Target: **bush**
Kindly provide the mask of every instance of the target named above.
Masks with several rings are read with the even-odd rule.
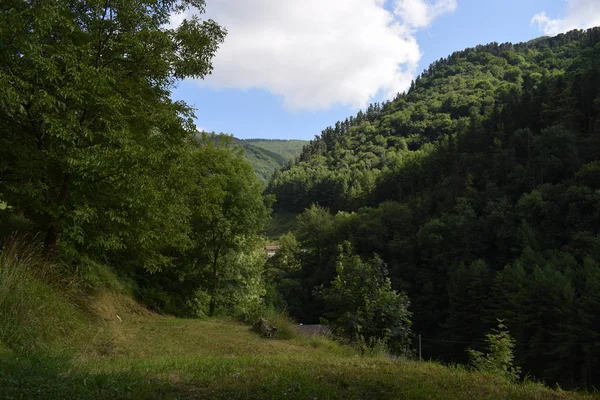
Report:
[[[471,363],[475,369],[481,372],[490,373],[502,377],[511,381],[519,380],[520,368],[513,366],[515,341],[510,335],[502,320],[498,320],[498,327],[486,335],[486,340],[489,349],[487,354],[471,349],[467,349],[471,359]]]
[[[408,310],[409,302],[407,296],[392,289],[390,280],[387,276],[387,270],[381,259],[376,256],[365,262],[358,256],[353,254],[350,243],[346,242],[339,248],[340,254],[336,264],[337,276],[329,289],[321,289],[320,293],[325,300],[328,310],[327,315],[333,333],[349,340],[358,346],[381,349],[386,347],[395,354],[403,354],[407,352],[410,335],[411,314]]]

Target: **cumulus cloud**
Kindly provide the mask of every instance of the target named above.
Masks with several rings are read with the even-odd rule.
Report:
[[[597,0],[566,0],[567,4],[564,18],[554,19],[549,18],[545,12],[534,15],[531,21],[532,24],[537,24],[540,31],[548,35],[554,35],[574,29],[583,29],[600,25],[600,2]]]
[[[424,0],[399,0],[396,5],[394,10],[395,14],[399,16],[406,25],[416,28],[420,28],[429,26],[433,19],[443,14],[454,12],[457,6],[456,0],[439,0],[433,3],[430,3]]]
[[[216,88],[262,88],[282,97],[287,108],[312,110],[327,109],[336,103],[361,108],[378,93],[383,93],[388,97],[407,88],[416,73],[421,54],[415,35],[417,29],[426,27],[439,15],[453,11],[456,7],[456,0],[440,0],[429,2],[422,0],[221,0],[209,2],[206,17],[211,18],[227,28],[228,36],[214,59],[214,72],[200,84]]]

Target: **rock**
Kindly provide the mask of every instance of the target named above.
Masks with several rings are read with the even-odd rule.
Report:
[[[271,324],[265,319],[261,318],[253,325],[252,330],[268,338],[273,338],[277,332],[277,328]]]
[[[319,324],[312,324],[306,325],[300,324],[297,326],[297,330],[305,334],[310,337],[319,336],[326,336],[326,337],[331,335],[331,331],[327,325]]]

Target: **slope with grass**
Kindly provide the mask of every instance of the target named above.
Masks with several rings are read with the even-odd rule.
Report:
[[[102,352],[92,352],[73,360],[54,358],[24,358],[11,351],[4,350],[0,376],[0,386],[5,388],[2,397],[34,398],[42,392],[48,398],[173,398],[256,399],[269,398],[304,399],[323,398],[346,399],[350,398],[409,399],[584,399],[593,397],[571,393],[559,393],[537,384],[512,384],[494,377],[468,372],[461,368],[445,367],[435,363],[398,361],[374,356],[360,356],[352,350],[323,339],[307,339],[299,337],[288,340],[268,340],[250,332],[247,326],[231,320],[183,320],[159,316],[143,317],[128,315],[120,322],[113,322],[114,343],[112,347]]]
[[[323,337],[309,338],[298,333],[291,321],[277,314],[266,315],[279,329],[276,339],[266,339],[251,331],[248,325],[233,319],[216,318],[207,320],[179,319],[150,312],[129,297],[125,286],[113,285],[118,280],[108,271],[94,272],[93,284],[82,284],[82,280],[59,283],[58,267],[36,261],[35,255],[21,256],[15,251],[4,251],[0,256],[0,389],[0,399],[46,398],[51,399],[189,399],[198,398],[221,399],[309,399],[318,398],[341,399],[364,398],[395,399],[593,399],[590,395],[555,391],[535,383],[514,384],[496,377],[469,372],[462,368],[446,367],[436,363],[393,360],[382,354],[361,354],[356,350]],[[113,281],[110,291],[102,280]],[[28,335],[17,335],[25,329],[31,330]]]

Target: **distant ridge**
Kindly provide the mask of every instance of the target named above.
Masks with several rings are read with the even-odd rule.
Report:
[[[283,166],[292,159],[300,155],[304,146],[309,143],[308,141],[298,140],[270,139],[262,139],[258,138],[248,139],[242,139],[234,138],[234,143],[244,149],[244,156],[251,164],[255,171],[258,178],[265,186],[275,170]]]

